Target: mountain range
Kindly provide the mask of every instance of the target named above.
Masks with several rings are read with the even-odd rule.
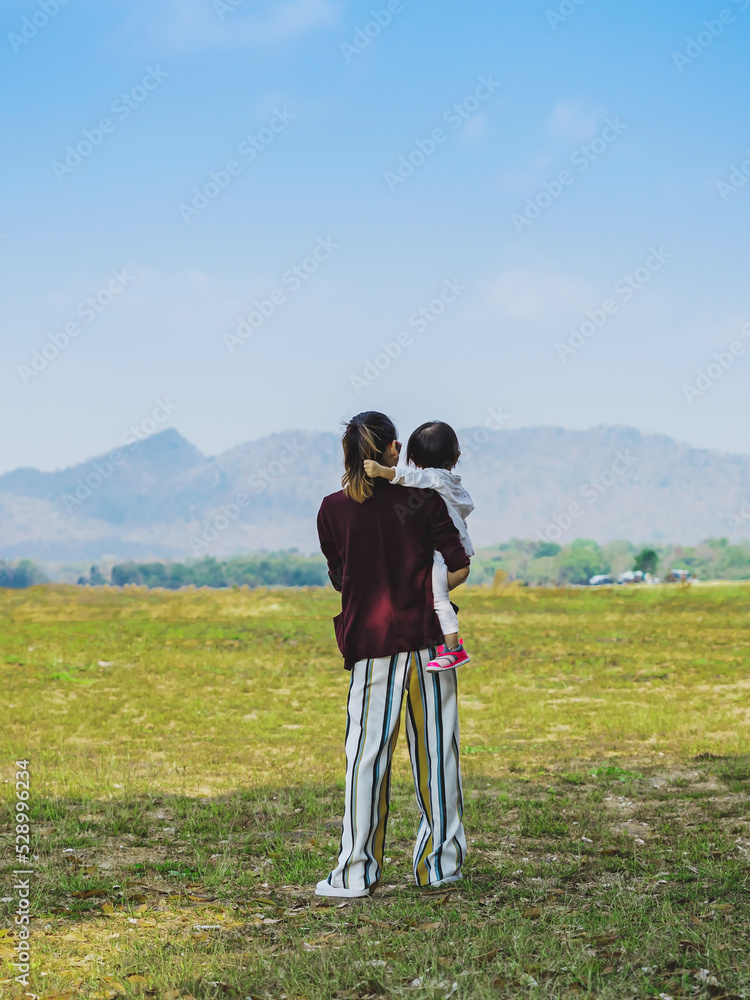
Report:
[[[170,558],[296,548],[309,553],[317,550],[315,518],[321,497],[340,488],[341,446],[337,434],[296,431],[270,435],[208,458],[172,428],[111,453],[61,471],[45,472],[25,467],[0,476],[0,559],[24,557],[52,561]],[[477,504],[468,524],[476,548],[518,537],[567,543],[580,536],[603,542],[624,538],[637,543],[695,543],[709,537],[750,537],[750,456],[694,448],[663,435],[643,433],[628,427],[600,427],[580,432],[551,427],[493,430],[482,427],[459,431],[463,454],[458,470]]]

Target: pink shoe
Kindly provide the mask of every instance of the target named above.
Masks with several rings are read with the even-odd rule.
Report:
[[[444,644],[438,647],[436,657],[427,664],[426,670],[429,672],[438,672],[446,670],[454,669],[463,664],[470,662],[470,657],[465,651],[461,641],[457,649],[449,651]]]

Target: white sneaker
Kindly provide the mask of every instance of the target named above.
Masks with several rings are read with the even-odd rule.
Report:
[[[342,898],[355,898],[366,897],[370,895],[370,888],[359,889],[339,888],[332,886],[327,880],[323,880],[317,883],[315,892],[316,896]]]
[[[459,874],[445,878],[439,881],[424,886],[425,889],[433,889],[442,887],[459,882],[463,879],[463,875],[459,873]]]

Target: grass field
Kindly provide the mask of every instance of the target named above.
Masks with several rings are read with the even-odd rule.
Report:
[[[335,857],[342,805],[344,707],[348,680],[333,641],[331,622],[339,598],[327,590],[159,592],[63,587],[0,592],[0,663],[3,697],[2,759],[4,805],[13,803],[15,759],[31,760],[32,894],[32,968],[28,987],[14,981],[14,817],[3,810],[0,996],[211,998],[420,998],[750,996],[748,869],[750,862],[750,585],[580,590],[467,589],[460,596],[463,632],[474,661],[460,674],[468,858],[464,882],[455,891],[424,893],[412,886],[410,861],[417,816],[404,746],[398,750],[384,880],[374,898],[338,905],[316,900],[311,890]]]

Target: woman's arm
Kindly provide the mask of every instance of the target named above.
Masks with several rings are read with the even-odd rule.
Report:
[[[456,571],[447,571],[448,589],[451,591],[466,581],[470,573],[470,567],[466,566]]]
[[[317,524],[320,546],[328,565],[328,574],[334,589],[341,592],[343,581],[343,567],[341,558],[334,540],[330,525],[324,511],[324,507],[322,505],[318,513]]]

